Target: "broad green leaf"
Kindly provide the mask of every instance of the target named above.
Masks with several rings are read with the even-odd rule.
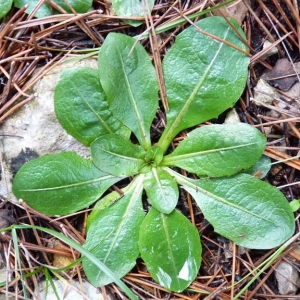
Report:
[[[247,124],[239,123],[240,124],[214,125],[204,126],[196,129],[189,133],[187,138],[184,139],[172,153],[163,159],[162,165],[169,166],[176,166],[200,176],[204,175],[212,177],[219,177],[232,175],[250,167],[260,158],[265,148],[266,142],[266,138],[256,129]]]
[[[112,0],[112,4],[115,11],[119,16],[125,16],[129,17],[133,16],[137,17],[138,16],[143,16],[148,15],[147,11],[147,7],[144,7],[144,5],[148,5],[150,11],[151,11],[154,5],[154,0],[147,0],[143,1],[139,0]],[[143,23],[142,21],[128,20],[124,20],[124,22],[129,24],[133,26],[138,26]]]
[[[289,203],[291,208],[293,212],[296,212],[300,207],[300,200],[294,200]]]
[[[11,0],[0,0],[0,19],[6,15],[10,10],[12,6],[13,1]]]
[[[92,0],[68,0],[68,2],[73,9],[78,13],[83,13],[88,11],[92,4]],[[26,13],[30,14],[39,2],[39,0],[14,0],[15,6],[19,8],[20,8],[24,7],[27,3],[29,5],[26,11]],[[48,3],[43,3],[39,9],[37,11],[34,16],[38,18],[49,16],[55,13],[56,12],[53,8],[52,9]],[[72,11],[66,3],[66,1],[62,0],[54,0],[54,1],[69,13],[72,13]]]
[[[61,0],[53,0],[60,6],[69,13],[72,13],[72,11],[69,7],[68,4],[78,13],[84,13],[88,11],[91,8],[93,0],[67,0],[69,1]]]
[[[109,134],[96,139],[91,145],[91,152],[92,158],[96,166],[100,169],[110,174],[117,176],[130,176],[135,174],[142,168],[144,164],[145,151],[139,146],[132,143],[124,137],[116,134]]]
[[[87,207],[94,202],[113,184],[122,179],[103,172],[97,168],[90,160],[79,157],[76,153],[70,152],[65,153],[46,155],[30,161],[21,167],[14,179],[13,186],[13,192],[17,198],[22,199],[30,206],[42,213],[49,215],[65,215]]]
[[[97,215],[93,216],[93,220],[89,228],[84,248],[93,254],[112,271],[120,278],[127,274],[134,266],[139,255],[138,237],[139,229],[145,214],[143,210],[141,199],[143,186],[142,187],[143,175],[136,178],[135,182],[129,190],[118,201],[102,210],[98,211]],[[92,263],[84,257],[83,262],[83,267],[86,275],[91,283],[96,286],[102,286],[110,283],[114,281]]]
[[[295,225],[292,211],[288,202],[282,193],[269,184],[247,174],[240,174],[227,178],[194,180],[181,177],[179,181],[183,186],[183,188],[191,194],[206,218],[213,226],[216,232],[239,245],[249,248],[256,249],[270,249],[278,246],[287,240],[294,232]]]
[[[139,245],[142,258],[145,262],[149,271],[154,279],[162,286],[171,291],[180,292],[187,288],[197,275],[201,262],[201,255],[202,249],[198,232],[196,228],[189,221],[186,217],[176,210],[168,215],[161,213],[152,207],[143,221],[140,231]]]
[[[148,199],[149,203],[156,209],[161,212],[168,214],[173,211],[177,204],[179,195],[178,186],[174,178],[170,174],[163,170],[159,168],[152,168],[151,171],[145,174],[144,185]]]
[[[90,225],[97,216],[100,210],[102,210],[111,205],[115,202],[122,198],[124,193],[125,193],[130,189],[131,185],[129,185],[122,189],[121,188],[121,193],[114,191],[108,194],[104,197],[97,201],[88,217],[87,222],[87,231]]]
[[[39,2],[39,0],[13,0],[15,7],[20,8],[21,8],[28,4],[28,7],[25,12],[28,14],[30,14],[34,9]],[[52,10],[49,4],[47,3],[43,3],[37,11],[34,16],[38,18],[40,18],[52,15]]]
[[[260,159],[250,168],[244,171],[244,173],[249,174],[261,179],[265,177],[267,175],[271,168],[271,160],[268,156],[262,155]]]
[[[100,79],[112,112],[121,121],[133,132],[139,141],[143,148],[147,149],[151,146],[150,137],[150,127],[158,107],[158,85],[154,68],[146,51],[139,43],[135,45],[135,39],[122,34],[110,33],[105,40],[99,52],[99,69]]]
[[[63,127],[67,132],[85,145],[89,145],[97,138],[103,135],[116,132],[123,125],[112,114],[109,108],[105,95],[101,86],[98,71],[87,67],[78,67],[74,68],[70,68],[65,70],[56,86],[54,94],[56,116]]]
[[[249,62],[249,57],[241,52],[226,44],[199,32],[194,26],[190,27],[177,36],[174,44],[167,53],[163,61],[163,67],[168,104],[170,109],[167,113],[167,123],[166,128],[158,144],[165,152],[173,139],[180,131],[216,117],[226,109],[233,106],[238,99],[244,89],[247,77],[247,69]],[[195,24],[202,30],[229,42],[244,50],[248,49],[222,17],[209,17],[199,21]],[[232,23],[243,36],[245,35],[235,20],[231,19]]]

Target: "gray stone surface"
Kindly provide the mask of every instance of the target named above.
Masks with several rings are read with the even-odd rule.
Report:
[[[278,285],[279,293],[283,295],[295,295],[298,289],[298,285],[300,281],[299,278],[299,274],[296,268],[292,266],[293,265],[285,261],[282,261],[276,268],[275,272],[275,276],[278,283]]]
[[[55,86],[63,69],[76,66],[87,66],[97,68],[97,60],[89,58],[78,62],[70,62],[64,63],[56,67],[41,79],[33,88],[32,92],[35,96],[33,100],[17,111],[13,116],[6,120],[1,129],[1,133],[8,134],[11,136],[0,136],[0,151],[2,155],[2,169],[0,181],[0,195],[7,197],[11,202],[16,200],[11,191],[13,176],[22,165],[31,159],[45,154],[54,153],[58,153],[64,151],[74,151],[84,157],[89,157],[89,148],[84,146],[65,132],[56,118],[54,111],[53,95]]]
[[[102,294],[96,288],[86,281],[83,282],[81,286],[78,281],[73,281],[69,282],[69,281],[64,282],[60,280],[53,280],[59,299],[64,300],[75,300],[80,299],[85,300],[83,299],[89,300],[87,299],[96,300],[102,300],[103,298]],[[46,281],[41,281],[39,284],[40,291],[39,294],[37,293],[35,300],[41,299],[46,300],[58,300],[51,286],[48,287],[48,290],[46,294]],[[111,300],[111,298],[107,297],[108,300]]]

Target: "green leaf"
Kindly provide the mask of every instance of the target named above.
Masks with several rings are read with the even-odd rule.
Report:
[[[111,206],[107,207],[103,210],[98,211],[97,215],[93,216],[93,220],[89,228],[84,248],[93,254],[113,272],[120,278],[127,274],[134,266],[139,255],[138,236],[139,229],[145,214],[141,202],[143,176],[139,176],[132,185],[130,189],[125,193],[123,197]],[[111,283],[113,280],[87,259],[83,258],[83,267],[86,275],[91,283],[96,286],[101,286]]]
[[[271,168],[271,160],[268,156],[262,155],[260,159],[250,168],[244,171],[244,173],[249,174],[256,177],[261,179],[265,177],[267,175]]]
[[[179,195],[178,186],[174,178],[165,171],[159,168],[152,168],[151,171],[145,174],[144,185],[145,190],[148,198],[149,203],[156,209],[161,212],[168,214],[173,211],[177,204]]]
[[[25,12],[28,14],[30,14],[34,9],[39,2],[39,0],[13,0],[15,7],[20,8],[21,8],[28,4],[28,7]],[[52,15],[52,10],[49,4],[47,3],[43,3],[37,11],[34,16],[38,18],[40,18]]]
[[[128,17],[134,16],[132,17],[143,16],[148,15],[147,11],[147,7],[144,7],[144,4],[148,5],[150,12],[153,8],[154,4],[154,0],[140,1],[142,0],[112,0],[112,4],[114,9],[118,16],[130,16]],[[133,26],[138,26],[144,22],[142,21],[128,20],[124,20],[124,22]]]
[[[189,133],[187,137],[180,143],[173,153],[163,158],[162,165],[169,166],[176,166],[200,176],[205,175],[212,177],[219,177],[232,175],[253,165],[261,156],[265,148],[266,143],[266,139],[263,134],[256,129],[246,124],[240,123],[238,124],[216,125],[204,126],[196,129]]]
[[[289,204],[293,212],[296,212],[300,207],[300,200],[294,200],[289,203]]]
[[[85,145],[89,145],[97,138],[106,134],[115,132],[121,128],[122,124],[114,117],[109,109],[108,104],[101,86],[98,71],[91,68],[83,67],[66,69],[63,73],[55,88],[54,95],[55,113],[60,123],[67,132],[79,141]]]
[[[152,165],[152,163],[155,167],[159,165],[161,162],[163,158],[163,153],[160,147],[156,146],[151,146],[147,151],[147,152],[145,156],[145,161],[150,164]]]
[[[158,144],[165,152],[173,139],[180,131],[216,117],[226,109],[233,106],[241,94],[245,86],[248,72],[249,57],[228,45],[205,35],[199,32],[194,26],[190,27],[177,36],[175,43],[167,53],[163,61],[163,67],[168,104],[170,109],[167,113],[167,123],[166,128]],[[222,17],[209,17],[201,20],[195,24],[204,31],[214,35],[235,45],[244,50],[248,49],[240,40],[238,36]],[[244,37],[244,33],[235,20],[231,19],[232,23]]]
[[[86,145],[90,145],[96,138],[106,134],[116,132],[123,125],[112,114],[109,108],[105,95],[101,86],[98,71],[87,67],[77,67],[64,70],[60,79],[56,86],[54,93],[55,107],[56,116],[63,127],[68,133],[81,142]]]
[[[68,0],[68,2],[73,9],[78,13],[83,13],[88,11],[92,4],[92,0]],[[25,12],[28,14],[30,14],[39,2],[39,0],[14,0],[15,6],[19,8],[20,8],[24,7],[27,3],[29,5]],[[56,11],[50,7],[51,6],[47,3],[43,3],[39,9],[37,11],[34,16],[38,18],[40,18],[52,15]],[[66,3],[66,1],[62,0],[54,0],[54,1],[69,13],[72,13],[72,11]]]
[[[198,232],[196,228],[190,223],[188,219],[179,212],[175,210],[169,215],[161,213],[152,207],[141,225],[140,234],[139,245],[142,258],[145,262],[149,271],[154,279],[162,286],[171,291],[180,292],[187,288],[190,283],[195,279],[201,264],[201,255],[202,249]]]
[[[139,146],[132,143],[124,137],[116,134],[109,134],[96,139],[91,145],[91,152],[92,158],[96,166],[100,169],[106,172],[116,176],[130,176],[136,174],[141,169],[144,164],[145,151]]]
[[[120,34],[114,33],[110,33],[107,37],[99,52],[99,69],[100,79],[112,112],[120,120],[133,132],[145,150],[151,146],[150,135],[150,127],[158,107],[158,85],[154,68],[148,55],[144,48],[139,43],[134,46],[136,39]]]
[[[10,10],[12,6],[13,1],[11,0],[0,0],[0,19],[6,15]]]
[[[68,0],[68,6],[65,0],[54,0],[56,3],[69,13],[72,13],[72,10],[69,8],[69,4],[77,13],[84,13],[88,11],[91,8],[93,0]]]
[[[68,152],[63,153],[47,155],[34,159],[22,166],[14,178],[13,187],[13,192],[17,198],[22,199],[35,209],[42,213],[49,215],[65,215],[87,207],[98,199],[106,190],[110,186],[122,179],[103,172],[97,168],[90,160],[79,157],[76,153]]]
[[[287,240],[294,232],[294,217],[291,209],[283,194],[274,187],[267,183],[247,174],[239,174],[228,178],[194,180],[181,177],[176,177],[183,186],[183,188],[192,195],[207,220],[213,225],[216,232],[239,245],[249,248],[256,249],[270,249],[278,246]],[[171,174],[176,173],[171,170]]]

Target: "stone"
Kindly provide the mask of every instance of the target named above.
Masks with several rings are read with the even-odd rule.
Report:
[[[235,108],[233,108],[229,110],[226,115],[224,122],[226,124],[232,124],[241,123],[239,116]]]
[[[82,299],[102,300],[104,298],[97,288],[96,288],[85,280],[83,280],[81,285],[78,281],[64,281],[56,279],[52,279],[57,292],[59,299],[69,300]],[[39,293],[35,292],[37,296],[40,296],[36,299],[51,300],[57,300],[57,298],[52,287],[48,281],[48,290],[46,293],[46,281],[41,281],[39,284]],[[111,297],[107,296],[106,299],[111,300]]]
[[[275,98],[279,98],[279,95],[275,89],[271,86],[263,79],[261,77],[258,82],[255,88],[254,89],[254,94],[255,102],[259,107],[260,105],[259,101],[265,104],[271,105]]]
[[[97,69],[98,67],[96,59],[89,58],[84,60],[67,62],[61,64],[57,66],[36,83],[31,92],[35,95],[33,100],[29,102],[21,108],[12,116],[4,122],[1,133],[7,136],[0,136],[0,157],[1,161],[0,184],[0,194],[5,197],[10,201],[15,201],[16,199],[11,191],[13,178],[16,173],[23,164],[34,158],[47,154],[57,153],[65,151],[73,151],[85,158],[90,156],[89,148],[85,146],[66,133],[58,121],[55,115],[53,97],[56,84],[60,77],[62,71],[66,68],[77,66],[91,67]]]
[[[298,289],[299,279],[299,274],[296,268],[292,266],[293,265],[285,261],[281,261],[275,270],[275,276],[278,283],[278,289],[280,294],[283,295],[295,295]]]

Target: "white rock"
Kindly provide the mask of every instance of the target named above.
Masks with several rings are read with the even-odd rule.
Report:
[[[279,293],[283,295],[295,295],[296,291],[298,290],[299,276],[297,269],[287,262],[286,261],[282,261],[276,268],[275,272],[275,276],[277,280],[278,284]]]
[[[272,47],[268,52],[263,55],[261,59],[265,60],[268,57],[278,53],[278,49],[275,45],[275,47]],[[264,50],[270,47],[273,44],[268,40],[266,40],[263,45],[263,50]]]
[[[12,135],[0,137],[0,151],[2,154],[2,171],[0,185],[0,194],[6,197],[11,201],[16,200],[11,191],[13,176],[16,172],[23,164],[31,159],[45,154],[54,153],[58,153],[64,151],[74,151],[84,157],[89,157],[89,149],[67,134],[58,121],[55,115],[53,97],[54,89],[57,82],[63,69],[76,66],[85,66],[97,68],[97,59],[86,59],[79,62],[66,62],[56,67],[46,75],[33,87],[33,91],[35,98],[19,110],[3,124],[1,133]]]
[[[256,100],[255,103],[259,106],[260,106],[259,102],[263,102],[263,103],[271,105],[274,100],[274,98],[279,98],[279,96],[275,89],[268,84],[264,79],[260,79],[254,89],[254,99]]]
[[[237,113],[235,108],[231,108],[233,109],[230,109],[226,115],[226,117],[224,123],[227,124],[232,124],[241,123],[240,119],[238,115],[238,113]]]
[[[292,98],[295,102],[293,102],[295,107],[298,109],[300,108],[300,82],[298,82],[294,84],[289,91],[285,92],[288,96]]]
[[[75,300],[79,299],[86,300],[100,300],[104,299],[101,293],[96,288],[86,281],[82,281],[82,285],[77,281],[73,281],[69,282],[69,281],[64,282],[61,280],[54,279],[53,282],[60,300]],[[39,293],[35,292],[36,296],[33,300],[43,299],[44,300],[57,300],[57,298],[52,287],[48,281],[48,289],[46,292],[46,281],[41,281],[39,284]],[[108,295],[106,299],[111,300],[111,299]]]

